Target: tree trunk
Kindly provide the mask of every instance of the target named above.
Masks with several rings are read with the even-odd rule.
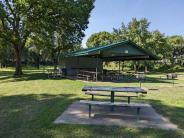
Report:
[[[38,70],[40,67],[40,56],[38,55],[36,63],[37,65],[36,66]]]
[[[19,77],[23,74],[22,69],[21,59],[22,49],[21,48],[17,46],[15,49],[15,54],[16,64],[14,76]]]
[[[52,56],[54,69],[55,71],[57,69],[58,61],[58,53],[56,53],[53,49],[52,54]]]
[[[54,68],[56,71],[58,63],[57,58],[54,58],[53,63],[54,61]]]
[[[137,66],[138,65],[134,64],[134,71],[136,74],[137,70]]]
[[[147,66],[145,66],[145,71],[143,72],[147,73],[148,71]]]

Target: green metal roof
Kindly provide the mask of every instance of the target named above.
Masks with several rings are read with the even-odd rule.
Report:
[[[108,45],[96,47],[84,49],[82,50],[69,53],[66,54],[65,57],[97,57],[102,59],[106,61],[110,61],[125,60],[139,60],[144,59],[153,60],[157,60],[158,58],[150,52],[149,51],[144,49],[132,42],[127,40],[128,41],[124,41]]]

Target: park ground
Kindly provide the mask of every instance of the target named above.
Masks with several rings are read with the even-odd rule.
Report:
[[[139,86],[139,83],[135,82],[128,83],[126,82],[121,83],[103,82],[86,82],[77,80],[61,79],[48,79],[46,74],[42,70],[30,69],[24,69],[24,76],[21,78],[13,78],[13,69],[10,68],[6,69],[0,69],[0,138],[14,138],[12,137],[20,138],[44,138],[81,137],[138,137],[155,138],[159,137],[176,138],[184,137],[184,72],[178,72],[179,76],[173,87],[172,80],[165,80],[165,73],[159,73],[159,72],[147,75],[147,80],[142,85],[149,90],[147,96],[141,97],[141,102],[150,103],[156,110],[158,112],[166,117],[173,123],[177,124],[179,128],[178,130],[165,130],[146,128],[142,129],[138,128],[128,128],[113,126],[106,126],[82,125],[54,124],[53,121],[74,101],[88,97],[81,92],[81,88],[85,85],[99,85],[122,86]]]

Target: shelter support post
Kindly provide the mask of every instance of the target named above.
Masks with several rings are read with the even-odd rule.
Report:
[[[144,71],[146,74],[148,72],[147,63],[146,59],[144,59],[145,70]]]
[[[98,79],[97,80],[98,77],[98,70],[96,66],[96,82]]]
[[[103,82],[104,78],[104,71],[102,67],[102,78],[101,78]],[[103,63],[102,62],[102,64],[103,64]]]
[[[140,82],[140,89],[142,85],[141,83],[142,83],[140,79],[139,84]]]
[[[134,72],[137,72],[137,66],[138,65],[134,64]]]
[[[119,70],[118,81],[120,78],[120,68],[121,62],[119,60]]]
[[[98,57],[97,55],[96,67],[96,81],[98,81]]]

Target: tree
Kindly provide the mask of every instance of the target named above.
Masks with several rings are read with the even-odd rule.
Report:
[[[88,48],[101,46],[105,45],[110,44],[115,40],[115,38],[111,33],[107,32],[104,31],[104,32],[95,33],[91,35],[87,41],[86,45],[87,45]]]
[[[10,43],[12,44],[8,46],[13,46],[15,53],[16,65],[15,76],[19,76],[22,75],[22,71],[21,60],[22,51],[26,43],[27,39],[30,35],[33,32],[37,29],[38,29],[40,19],[41,19],[43,13],[46,13],[42,10],[44,10],[42,2],[45,3],[44,1],[28,0],[23,1],[19,0],[13,1],[15,0],[4,0],[0,2],[0,37]]]
[[[63,0],[52,0],[54,1],[46,0],[4,0],[0,2],[0,38],[1,38],[9,42],[14,49],[15,53],[16,65],[15,76],[20,76],[22,73],[21,59],[22,51],[26,44],[28,38],[32,35],[38,34],[44,32],[52,35],[54,31],[59,30],[62,35],[62,40],[65,41],[65,37],[67,40],[65,43],[69,44],[71,42],[80,40],[84,35],[81,30],[87,29],[89,14],[93,7],[93,0],[85,0],[87,1],[79,0],[71,0],[67,1]]]
[[[159,30],[154,30],[156,31],[151,32],[151,36],[148,40],[147,42],[149,46],[151,51],[161,58],[168,58],[166,57],[171,56],[170,54],[171,48],[167,43],[167,39],[165,35],[160,32]]]
[[[149,28],[150,22],[145,18],[138,20],[135,18],[133,18],[132,21],[129,22],[127,26],[123,23],[122,24],[121,28],[115,29],[114,29],[113,33],[116,38],[116,41],[129,40],[133,41],[135,43],[143,48],[148,50],[152,52],[161,58],[166,59],[171,56],[170,54],[171,48],[168,44],[167,41],[166,36],[163,34],[158,30],[153,31],[149,31]],[[150,61],[149,63],[145,61],[141,64],[150,64]]]
[[[40,65],[40,63],[41,59],[45,52],[46,53],[47,53],[44,45],[43,45],[39,43],[40,39],[39,37],[35,37],[34,40],[31,36],[29,39],[28,37],[28,40],[26,44],[26,47],[28,54],[29,61],[30,60],[32,61],[33,60],[36,67],[39,69]]]
[[[95,7],[93,6],[94,0],[86,0],[88,1],[81,0],[75,1],[77,0],[70,0],[72,1],[68,1],[65,3],[64,12],[60,15],[61,17],[54,19],[54,21],[52,25],[47,26],[47,29],[42,29],[40,34],[35,34],[34,38],[35,37],[39,37],[42,41],[40,41],[42,45],[45,45],[47,50],[50,54],[49,54],[53,62],[55,68],[57,67],[59,58],[62,53],[70,51],[78,48],[81,43],[82,39],[84,36],[84,30],[86,29],[89,22],[88,20],[90,15],[91,10]],[[55,11],[57,12],[59,10],[63,11],[63,9],[59,9]],[[57,6],[56,4],[53,8]]]
[[[132,18],[132,21],[129,22],[127,26],[126,26],[123,22],[121,27],[117,29],[114,29],[113,34],[115,35],[116,39],[116,41],[129,40],[133,41],[135,43],[144,48],[149,48],[148,44],[147,46],[147,41],[151,36],[151,34],[148,29],[150,24],[146,18],[145,18],[138,20],[136,18]]]
[[[171,59],[173,65],[174,63],[175,62],[179,62],[181,66],[182,65],[184,64],[183,60],[184,58],[184,38],[182,36],[176,35],[174,36],[168,37],[167,40],[168,44],[171,48],[171,55],[170,53],[171,57],[170,55]]]

